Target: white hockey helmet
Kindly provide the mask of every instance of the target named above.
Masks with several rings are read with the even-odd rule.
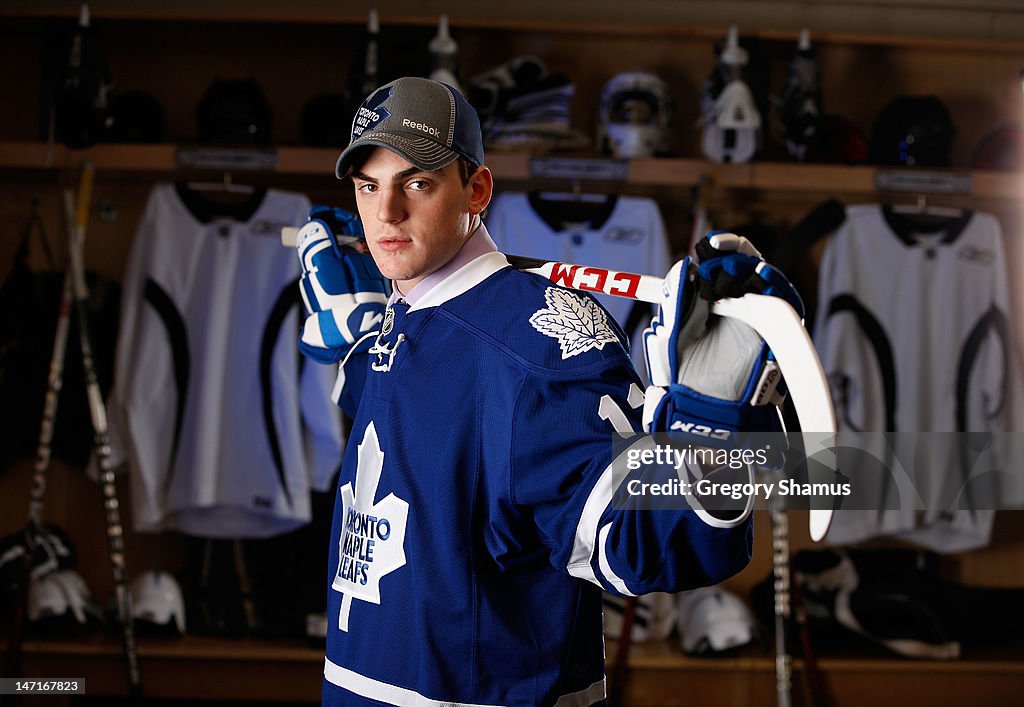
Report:
[[[756,622],[747,606],[734,593],[717,586],[697,589],[678,593],[678,627],[684,652],[691,654],[710,654],[727,651],[748,644],[757,638]]]
[[[665,593],[655,592],[635,597],[633,622],[630,634],[632,641],[637,643],[662,640],[668,637],[676,622],[676,608],[674,595]],[[604,632],[607,637],[616,639],[620,637],[623,624],[626,602],[624,598],[605,592],[603,596],[604,618]]]
[[[186,625],[185,618],[185,606],[182,592],[178,583],[171,574],[163,571],[156,570],[145,572],[137,576],[130,585],[133,619],[150,632],[184,635]]]
[[[92,604],[90,592],[83,578],[74,570],[61,570],[39,578],[34,578],[30,585],[27,602],[28,619],[31,623],[52,625],[57,628],[71,629],[86,628],[98,617],[98,611]]]
[[[671,124],[674,112],[674,105],[665,82],[653,74],[642,72],[626,72],[613,77],[603,88],[599,108],[599,144],[607,151],[620,158],[648,157],[670,151],[672,144]]]

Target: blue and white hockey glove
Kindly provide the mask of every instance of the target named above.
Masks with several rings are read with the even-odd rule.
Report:
[[[314,205],[309,214],[309,221],[298,231],[296,246],[302,269],[300,289],[307,316],[299,342],[299,347],[305,355],[321,363],[332,363],[342,360],[358,342],[374,331],[382,320],[388,297],[388,284],[369,254],[357,250],[354,245],[358,237],[363,235],[362,226],[355,214],[339,208]]]
[[[688,257],[675,264],[666,278],[659,314],[643,335],[651,386],[645,395],[644,424],[647,432],[671,432],[699,445],[722,448],[736,448],[748,432],[778,432],[781,428],[776,406],[783,404],[785,390],[778,367],[764,341],[752,328],[742,322],[710,314],[710,302],[726,297],[739,297],[750,292],[784,298],[803,316],[803,305],[797,293],[780,271],[767,264],[749,241],[733,233],[713,232],[696,247],[697,258]]]

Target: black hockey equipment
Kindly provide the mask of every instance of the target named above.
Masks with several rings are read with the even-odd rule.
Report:
[[[926,167],[946,167],[951,165],[951,146],[956,131],[949,111],[939,98],[930,96],[899,96],[888,104],[881,112],[873,127],[870,144],[871,163],[883,165]]]
[[[164,111],[157,98],[150,93],[139,90],[132,90],[122,93],[115,93],[110,97],[109,106],[104,123],[104,136],[107,141],[119,143],[156,143],[164,140],[166,121]]]
[[[209,84],[196,109],[199,142],[231,145],[266,144],[270,139],[272,118],[270,105],[255,79],[224,79],[217,77]]]

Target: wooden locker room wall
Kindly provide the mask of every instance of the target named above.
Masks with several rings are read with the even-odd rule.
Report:
[[[396,3],[393,17],[407,18],[393,27],[382,2],[382,65],[400,72],[412,72],[425,55],[435,11],[449,12],[466,77],[517,55],[533,53],[576,81],[573,124],[590,135],[601,86],[617,72],[636,69],[655,71],[670,83],[677,100],[676,130],[682,156],[699,158],[697,119],[700,86],[715,62],[714,48],[721,35],[702,28],[723,25],[723,13],[742,11],[741,29],[754,31],[772,64],[771,87],[778,91],[800,21],[817,18],[831,32],[876,33],[862,38],[817,36],[827,111],[846,116],[867,132],[886,101],[902,93],[936,93],[948,104],[958,128],[953,157],[956,167],[966,166],[972,146],[986,128],[1000,121],[1020,121],[1023,113],[1018,73],[1024,65],[1022,18],[1010,2],[874,3],[855,12],[846,4],[778,2],[678,3],[665,0],[630,4],[602,2],[558,4],[534,2],[521,4],[515,21],[490,16],[491,9],[461,0],[447,3]],[[341,86],[349,60],[348,44],[360,35],[358,25],[339,22],[361,17],[359,6],[338,19],[329,3],[295,2],[294,23],[223,21],[238,12],[228,3],[160,3],[165,20],[157,22],[133,14],[133,3],[93,3],[103,51],[120,89],[141,88],[157,94],[168,116],[168,140],[187,144],[195,140],[194,107],[210,78],[256,76],[274,108],[274,143],[298,144],[298,113],[310,95]],[[118,280],[151,184],[177,176],[166,172],[109,171],[98,174],[94,202],[107,204],[108,221],[94,211],[87,238],[86,266]],[[79,545],[83,575],[99,596],[106,597],[110,587],[99,490],[76,469],[55,461],[48,490],[47,517],[68,529]],[[0,112],[0,141],[38,140],[39,73],[38,15],[16,13],[18,3],[0,23],[0,65],[19,110]],[[853,203],[879,200],[841,182],[810,190],[713,188],[710,209],[714,224],[737,225],[756,215],[769,219],[782,234],[828,195]],[[40,196],[50,241],[63,253],[58,189],[75,183],[75,173],[6,167],[0,173],[0,278],[7,274],[31,196]],[[992,586],[1024,586],[1024,512],[1000,512],[990,547],[950,558],[946,568],[953,579]],[[936,197],[933,201],[993,211],[1005,226],[1019,321],[1024,308],[1021,201],[997,198]],[[692,198],[688,186],[625,184],[619,192],[651,196],[659,202],[675,250],[683,249],[691,226]],[[321,174],[236,176],[237,180],[303,191],[321,203],[351,204],[350,195],[334,180],[329,162]],[[23,525],[32,461],[0,474],[0,536]],[[128,535],[129,569],[178,566],[182,546],[175,537]],[[758,546],[753,564],[728,585],[743,594],[770,571],[770,545],[765,513],[758,513]],[[794,550],[811,545],[802,518],[793,513]],[[280,3],[249,3],[255,17],[274,18]],[[573,13],[587,12],[596,23],[588,32],[571,26]],[[528,183],[499,176],[497,190],[527,188]],[[784,160],[779,142],[772,139],[764,150],[766,158]],[[621,6],[630,5],[634,27],[622,23]],[[43,3],[36,7],[59,6],[66,17],[75,3]],[[42,268],[41,253],[33,251],[31,264]],[[887,38],[888,34],[926,37],[912,40]],[[909,11],[916,22],[911,28],[901,20]],[[478,18],[472,27],[460,24],[460,18]],[[127,488],[122,485],[123,506],[129,511]],[[944,37],[979,41],[935,40]]]

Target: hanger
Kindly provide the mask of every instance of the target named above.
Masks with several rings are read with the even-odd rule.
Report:
[[[225,171],[221,182],[212,181],[206,182],[202,181],[185,183],[186,188],[192,191],[213,191],[227,193],[252,195],[254,192],[254,187],[246,184],[237,184],[232,181],[231,172]]]
[[[586,193],[582,191],[580,180],[573,180],[571,183],[571,191],[567,192],[549,191],[537,191],[536,194],[539,199],[550,202],[565,202],[569,201],[586,203],[603,204],[607,202],[609,198],[609,194],[595,193]]]
[[[954,219],[963,217],[964,211],[961,209],[928,204],[926,195],[922,193],[917,195],[915,204],[895,204],[890,207],[893,213],[911,216],[929,216],[933,217]]]

